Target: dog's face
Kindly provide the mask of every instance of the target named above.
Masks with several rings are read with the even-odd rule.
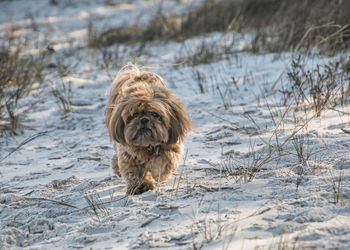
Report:
[[[122,117],[124,125],[124,131],[119,132],[124,132],[124,136],[126,144],[130,145],[146,147],[152,145],[150,146],[155,146],[160,144],[164,144],[168,142],[169,136],[168,132],[169,128],[168,115],[164,112],[164,108],[160,105],[153,105],[144,101],[140,100],[135,100],[125,105],[126,112],[122,112]]]
[[[185,134],[190,128],[190,122],[187,117],[184,107],[180,100],[176,97],[165,87],[148,85],[136,86],[128,90],[126,94],[115,107],[108,127],[113,139],[118,142],[125,145],[145,147],[176,143],[183,140]]]

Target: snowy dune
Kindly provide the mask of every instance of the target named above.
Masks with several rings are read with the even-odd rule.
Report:
[[[130,197],[125,196],[125,182],[113,175],[110,165],[113,149],[104,124],[104,112],[111,80],[120,68],[114,67],[102,67],[103,59],[100,51],[86,48],[89,22],[97,29],[134,24],[135,20],[146,24],[159,9],[160,1],[128,1],[115,5],[105,4],[112,1],[58,1],[58,6],[46,1],[14,1],[0,1],[0,34],[2,41],[11,28],[16,37],[33,41],[23,53],[37,53],[42,49],[39,44],[50,44],[54,49],[51,60],[58,59],[69,68],[68,74],[58,76],[54,69],[50,69],[43,88],[34,91],[20,102],[20,107],[36,103],[26,116],[25,125],[30,128],[20,135],[0,139],[0,249],[73,249],[80,248],[103,249],[280,249],[347,249],[350,245],[350,159],[349,155],[350,137],[346,129],[349,123],[350,106],[344,104],[332,110],[324,110],[319,118],[312,111],[290,113],[291,106],[281,106],[282,90],[288,87],[289,80],[287,76],[293,58],[292,54],[252,54],[244,51],[250,44],[250,35],[213,33],[189,39],[182,44],[174,41],[149,43],[135,59],[141,64],[153,65],[153,69],[164,78],[169,87],[184,101],[195,128],[185,140],[185,155],[182,163],[170,179],[157,185],[157,190]],[[236,53],[209,64],[190,66],[185,63],[172,66],[190,51],[195,51],[202,42],[224,44],[230,39],[235,39]],[[162,9],[164,15],[178,14],[199,5],[201,1],[164,1]],[[121,60],[117,66],[134,59],[138,44],[113,46],[108,51],[121,53]],[[60,89],[69,86],[70,112],[63,112],[61,104],[53,94],[52,88]],[[334,58],[309,57],[305,66],[309,68],[338,60]],[[306,161],[300,162],[297,146],[302,144]],[[251,171],[257,165],[257,172]],[[20,144],[31,138],[28,143]]]

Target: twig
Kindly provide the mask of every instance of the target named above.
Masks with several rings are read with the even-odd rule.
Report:
[[[186,150],[186,153],[183,161],[182,172],[181,170],[179,178],[175,192],[175,196],[177,195],[180,183],[180,182],[182,179],[183,174],[186,163],[187,158],[188,154],[188,150]]]
[[[234,191],[239,189],[239,186],[238,188],[230,187],[208,187],[200,184],[200,185],[197,186],[203,189],[208,192],[217,192],[223,190],[229,190]]]
[[[159,215],[157,216],[156,216],[152,218],[151,218],[143,223],[142,223],[140,227],[144,227],[148,225],[155,220],[160,218],[162,216]]]
[[[103,205],[114,203],[112,202],[116,202],[124,199],[130,197],[127,195],[126,195],[122,196],[122,197],[118,199],[114,199],[110,201],[104,202],[99,203]],[[87,206],[81,209],[87,209],[91,207],[89,206]]]
[[[232,127],[236,129],[240,129],[240,127],[239,127],[234,123],[217,115],[213,113],[206,110],[202,110],[213,116],[221,120],[229,123],[229,125],[230,123]]]
[[[350,113],[343,111],[330,107],[329,109],[342,114],[345,115],[350,115]]]
[[[345,133],[350,133],[350,129],[345,128],[341,128],[341,130]]]
[[[59,201],[51,199],[40,197],[22,197],[26,200],[43,201],[47,201],[57,204],[65,206],[79,210],[79,211],[88,212],[86,208],[80,208],[74,205],[61,201]]]
[[[19,149],[26,144],[32,141],[41,136],[43,136],[49,133],[50,132],[52,132],[52,130],[50,131],[46,131],[38,133],[29,137],[22,142],[14,149],[4,157],[1,160],[0,158],[0,162],[7,158],[8,157],[13,153]]]

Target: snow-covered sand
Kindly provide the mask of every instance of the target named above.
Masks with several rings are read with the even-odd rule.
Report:
[[[348,126],[350,109],[347,105],[336,107],[344,113],[326,110],[320,118],[314,118],[298,132],[304,136],[304,153],[310,157],[300,165],[293,140],[286,142],[281,153],[276,152],[270,161],[263,165],[249,183],[245,180],[250,177],[245,171],[254,161],[253,150],[257,159],[260,150],[273,151],[276,144],[282,145],[296,129],[292,117],[286,117],[278,129],[277,140],[273,132],[287,107],[280,107],[282,95],[279,90],[289,82],[286,75],[292,55],[252,54],[244,52],[244,46],[249,44],[249,36],[237,36],[237,53],[214,63],[192,67],[185,65],[170,66],[203,41],[225,42],[225,35],[215,33],[187,40],[184,44],[173,42],[148,44],[136,60],[143,64],[156,66],[152,69],[163,77],[169,86],[185,103],[195,128],[185,140],[185,156],[182,164],[168,181],[158,184],[156,191],[130,197],[125,196],[125,183],[114,176],[109,164],[113,151],[104,123],[104,112],[111,78],[119,68],[101,69],[101,52],[85,48],[89,21],[97,28],[106,28],[121,25],[132,25],[136,19],[145,24],[159,8],[160,1],[127,1],[116,6],[104,4],[109,1],[58,1],[58,5],[51,5],[49,1],[0,1],[0,33],[2,38],[11,27],[17,37],[34,37],[55,47],[52,61],[58,58],[71,69],[68,75],[48,78],[44,88],[34,92],[20,102],[19,106],[37,103],[28,114],[24,125],[32,128],[17,136],[0,139],[0,248],[59,249],[89,248],[94,249],[146,249],[156,247],[162,249],[284,249],[292,248],[345,249],[350,248],[350,158],[349,154],[350,136],[341,129]],[[60,87],[71,85],[71,111],[66,113],[61,111],[51,90],[56,86]],[[191,7],[198,5],[199,1],[164,1],[162,9],[166,14],[180,13]],[[116,48],[124,53],[123,64],[131,59],[133,47],[121,45]],[[314,58],[308,60],[309,68],[334,59]],[[305,123],[312,115],[311,110],[308,117],[299,114]],[[39,49],[33,45],[29,53],[36,53]],[[29,138],[34,139],[15,149]],[[199,82],[203,85],[204,93],[200,92]],[[227,166],[235,169],[228,173]],[[39,30],[33,33],[33,25]]]

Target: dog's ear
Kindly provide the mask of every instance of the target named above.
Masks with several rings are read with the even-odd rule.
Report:
[[[126,144],[124,133],[125,124],[122,118],[121,111],[122,113],[122,105],[118,105],[113,112],[112,115],[111,119],[109,120],[108,129],[111,139],[121,144]]]
[[[167,99],[167,103],[170,107],[170,127],[168,131],[168,140],[167,144],[173,144],[178,142],[182,142],[187,132],[191,130],[191,123],[189,119],[185,108],[183,104],[180,100],[180,99],[176,97],[171,94]]]

